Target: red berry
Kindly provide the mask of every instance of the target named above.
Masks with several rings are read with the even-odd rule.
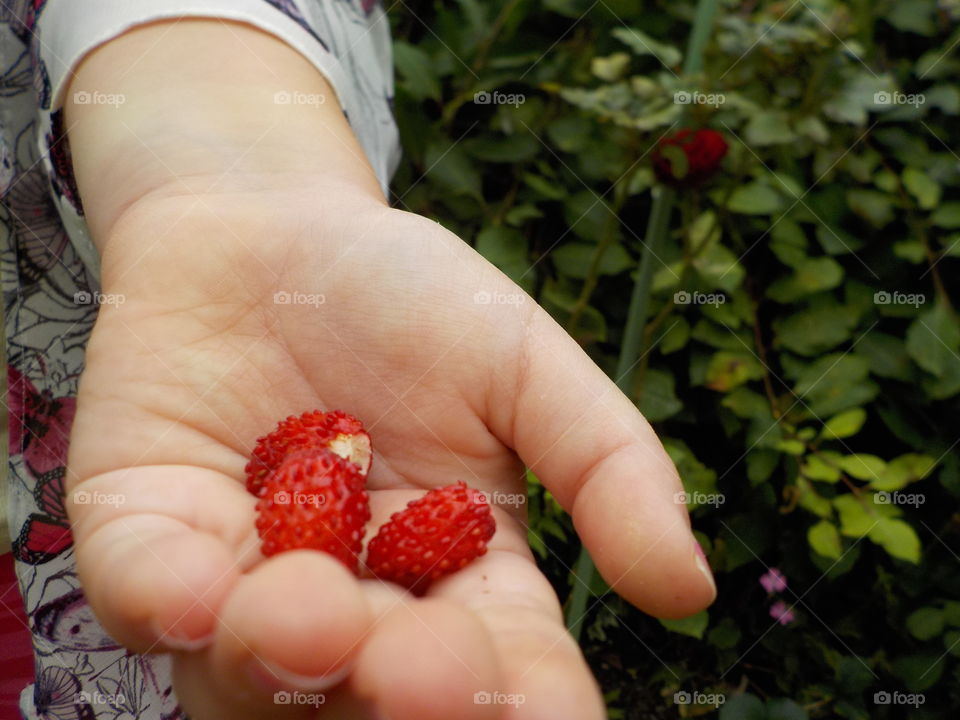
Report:
[[[246,485],[249,492],[259,497],[262,492],[266,476],[281,463],[289,453],[311,448],[326,448],[357,465],[363,477],[368,473],[372,458],[370,438],[357,418],[338,410],[328,412],[316,411],[303,413],[300,417],[291,416],[280,422],[274,431],[258,439],[250,460],[245,469],[247,477]]]
[[[336,557],[356,574],[366,524],[370,518],[368,495],[364,489],[364,480],[357,465],[323,448],[300,451],[290,455],[266,478],[257,506],[256,528],[262,541],[261,552],[267,557],[292,549],[312,549],[324,551]]]
[[[487,544],[494,534],[496,527],[489,505],[482,493],[467,487],[462,481],[452,485],[430,490],[424,497],[410,502],[405,510],[394,513],[368,545],[367,566],[376,577],[403,585],[419,595],[423,594],[431,582],[462,568],[476,558],[486,553]]]
[[[719,132],[709,129],[682,129],[672,135],[662,138],[651,155],[656,176],[662,182],[678,187],[692,187],[700,185],[716,173],[722,160],[728,151],[728,144]],[[670,157],[678,151],[669,148],[676,148],[684,154],[679,159],[686,158],[686,172],[680,176],[676,167],[675,159]]]

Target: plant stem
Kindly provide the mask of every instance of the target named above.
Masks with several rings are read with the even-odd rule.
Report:
[[[676,194],[673,189],[663,186],[655,197],[648,222],[645,245],[631,297],[615,380],[618,387],[627,394],[632,383],[633,374],[642,352],[642,342],[649,305],[651,285],[654,269],[654,262],[658,262],[659,252],[665,242]],[[578,640],[581,634],[587,599],[596,569],[586,548],[582,547],[574,571],[574,583],[566,611],[566,624],[572,635]],[[689,39],[683,71],[688,76],[701,72],[703,65],[703,54],[720,0],[699,0]]]

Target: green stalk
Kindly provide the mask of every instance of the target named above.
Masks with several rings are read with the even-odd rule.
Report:
[[[654,199],[646,233],[645,244],[631,297],[615,380],[618,387],[628,395],[632,389],[634,372],[643,351],[642,340],[648,313],[654,267],[668,236],[669,223],[676,196],[675,191],[664,185]],[[566,609],[566,625],[575,639],[580,639],[587,601],[596,572],[596,568],[586,548],[582,547],[574,569],[574,584]],[[684,76],[688,77],[699,73],[703,66],[703,52],[709,39],[719,0],[699,0],[689,39],[683,70]]]

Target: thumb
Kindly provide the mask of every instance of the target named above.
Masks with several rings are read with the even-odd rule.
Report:
[[[622,596],[649,614],[661,617],[685,617],[710,605],[716,594],[714,580],[699,545],[692,534],[686,505],[676,497],[683,489],[676,469],[653,430],[631,402],[546,312],[537,307],[529,320],[523,342],[522,359],[507,366],[518,368],[512,377],[506,374],[495,380],[493,408],[502,408],[500,416],[490,419],[492,429],[502,441],[514,448],[573,518],[575,527],[604,579]]]

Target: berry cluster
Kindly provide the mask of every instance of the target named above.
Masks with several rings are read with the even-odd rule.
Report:
[[[371,517],[365,484],[372,457],[370,437],[357,418],[338,410],[328,412],[314,411],[286,418],[269,434],[258,439],[246,469],[246,488],[258,498],[256,527],[262,542],[261,551],[267,557],[292,549],[313,549],[330,553],[357,575],[366,525]],[[391,516],[368,545],[367,568],[377,578],[398,583],[421,596],[432,582],[461,568],[485,553],[496,526],[484,495],[461,482],[432,490]]]

